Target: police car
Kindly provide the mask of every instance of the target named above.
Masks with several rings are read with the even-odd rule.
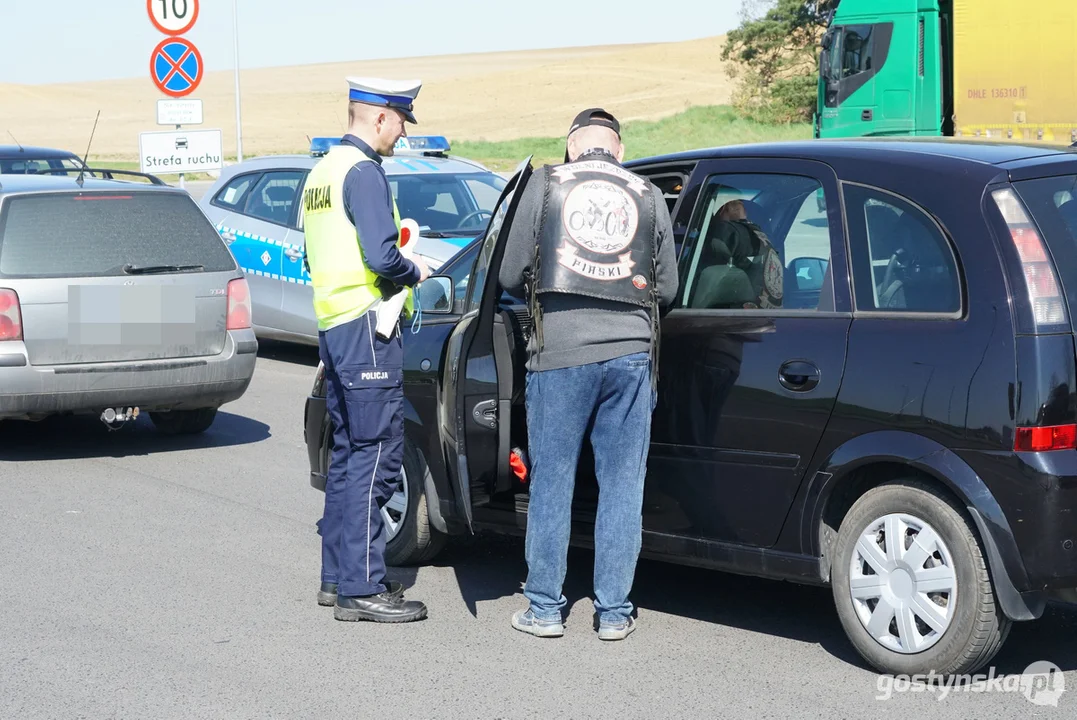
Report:
[[[316,137],[311,142],[309,154],[260,157],[227,167],[199,203],[232,251],[250,286],[254,328],[260,337],[317,345],[317,326],[314,314],[311,280],[304,266],[304,236],[300,200],[307,175],[332,146],[340,143],[340,138]],[[484,232],[507,181],[478,163],[449,155],[450,143],[442,136],[401,137],[393,157],[384,158],[383,165],[401,217],[414,219],[421,229],[416,251],[434,271]]]

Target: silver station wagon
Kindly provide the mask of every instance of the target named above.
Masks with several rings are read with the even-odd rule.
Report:
[[[253,375],[258,345],[251,324],[251,305],[248,284],[221,237],[191,197],[183,190],[162,185],[69,176],[0,175],[0,418],[38,420],[55,414],[92,413],[114,427],[147,412],[157,428],[170,434],[203,432],[213,423],[218,407],[243,395]]]

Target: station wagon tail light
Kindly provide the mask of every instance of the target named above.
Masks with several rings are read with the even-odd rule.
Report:
[[[228,308],[226,326],[227,331],[246,329],[251,328],[252,308],[248,284],[245,279],[240,278],[229,281],[227,292]]]
[[[14,290],[0,288],[0,341],[19,341],[23,340],[21,313],[18,295]]]
[[[1061,292],[1061,287],[1052,265],[1044,242],[1021,202],[1012,189],[1006,188],[993,191],[992,196],[1009,228],[1012,241],[1020,259],[1035,323],[1039,326],[1061,324],[1066,320],[1064,303]]]
[[[1039,427],[1020,427],[1016,429],[1014,447],[1015,451],[1037,452],[1072,449],[1077,448],[1077,425],[1073,424],[1055,426]]]

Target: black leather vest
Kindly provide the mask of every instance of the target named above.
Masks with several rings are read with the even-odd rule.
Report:
[[[591,154],[574,162],[550,167],[546,176],[545,198],[535,257],[535,296],[555,292],[573,294],[649,307],[654,303],[655,261],[655,198],[648,182],[599,154]]]

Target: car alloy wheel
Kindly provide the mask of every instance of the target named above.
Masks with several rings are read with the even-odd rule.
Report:
[[[950,550],[937,532],[925,521],[904,512],[882,516],[868,524],[859,535],[851,559],[849,593],[855,612],[865,629],[876,642],[894,652],[909,654],[921,652],[933,646],[944,636],[954,617],[957,599],[957,576]]]

